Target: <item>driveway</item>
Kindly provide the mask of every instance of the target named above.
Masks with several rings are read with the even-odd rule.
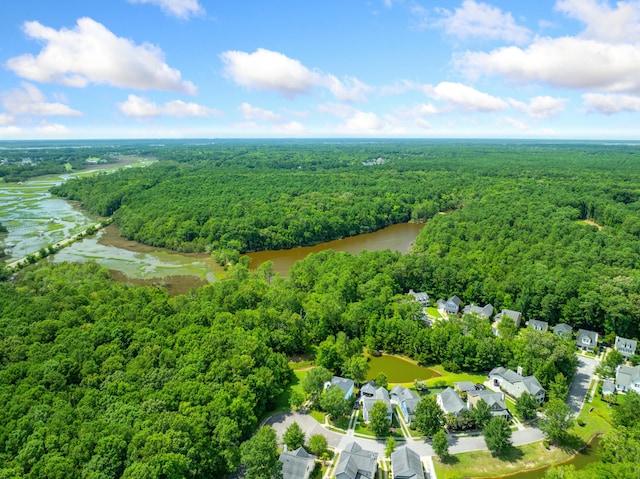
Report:
[[[290,424],[296,421],[304,432],[307,439],[316,434],[320,434],[326,437],[329,446],[337,448],[344,436],[343,434],[335,433],[325,428],[312,417],[306,414],[302,414],[298,412],[284,412],[278,413],[266,420],[264,424],[274,428],[281,442],[282,436]]]
[[[594,374],[595,369],[599,363],[597,359],[584,356],[580,354],[578,357],[578,367],[574,379],[569,388],[567,403],[573,412],[577,415],[583,406],[590,382]]]

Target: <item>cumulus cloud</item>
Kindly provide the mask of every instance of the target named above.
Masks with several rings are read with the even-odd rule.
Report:
[[[616,8],[612,8],[608,1],[586,0],[559,0],[556,4],[556,9],[584,23],[587,27],[582,34],[583,37],[609,42],[627,42],[640,40],[640,1],[624,1],[616,2]]]
[[[341,129],[350,132],[362,132],[380,130],[385,126],[376,114],[372,112],[365,112],[347,105],[339,104],[325,104],[318,107],[321,112],[328,113],[338,117],[344,119],[344,123],[341,125]]]
[[[37,132],[42,133],[49,135],[66,135],[69,131],[67,127],[61,124],[54,123],[43,120],[40,124],[36,129]]]
[[[51,103],[46,101],[46,96],[35,86],[26,82],[22,82],[22,89],[16,89],[0,94],[4,108],[11,113],[17,115],[25,114],[38,115],[44,115],[76,116],[83,114],[79,111],[71,108],[63,103],[55,102]]]
[[[127,0],[131,3],[152,4],[160,7],[165,14],[183,19],[186,19],[190,17],[204,13],[203,7],[199,4],[198,0]]]
[[[461,6],[452,11],[440,8],[439,13],[444,16],[436,24],[443,27],[447,34],[462,40],[466,40],[474,38],[493,40],[502,40],[519,44],[527,42],[530,36],[529,30],[517,24],[511,13],[503,12],[498,8],[485,3],[468,0],[464,0]]]
[[[355,77],[347,77],[344,81],[339,79],[334,75],[310,70],[299,61],[288,57],[280,52],[260,48],[252,53],[240,51],[226,51],[219,56],[224,64],[224,74],[237,84],[250,89],[272,91],[279,93],[289,98],[311,93],[314,88],[320,87],[328,89],[339,101],[362,101],[366,99],[365,94],[371,89]]]
[[[139,96],[131,94],[125,102],[118,104],[118,107],[125,115],[135,117],[152,117],[165,116],[184,117],[205,116],[218,115],[222,113],[217,110],[210,108],[191,102],[186,102],[179,100],[167,102],[161,105]]]
[[[265,121],[271,123],[284,123],[285,119],[280,115],[273,112],[269,110],[263,109],[259,107],[253,106],[245,102],[240,107],[241,112],[246,120],[253,121],[257,120],[260,121]]]
[[[0,113],[0,126],[4,126],[11,125],[14,123],[14,117],[8,114],[2,113]]]
[[[546,83],[556,87],[624,92],[640,91],[640,44],[612,44],[591,40],[569,37],[555,38],[541,38],[525,49],[513,46],[500,48],[487,53],[483,52],[467,52],[456,60],[456,64],[471,77],[500,74],[512,80],[520,82],[537,82]]]
[[[587,111],[592,112],[610,115],[622,112],[640,112],[640,97],[628,95],[614,94],[599,94],[590,93],[582,95]]]
[[[249,104],[245,102],[240,106],[240,110],[246,122],[243,126],[253,128],[259,128],[260,124],[257,122],[268,123],[275,126],[275,130],[284,133],[289,133],[296,134],[305,131],[305,127],[300,122],[294,121],[289,121],[281,115],[269,110],[264,109]]]
[[[164,61],[164,54],[159,48],[148,43],[136,45],[130,40],[118,37],[101,24],[89,18],[80,18],[73,29],[64,28],[59,31],[45,26],[36,21],[26,22],[23,29],[28,36],[46,44],[37,56],[27,54],[12,58],[7,61],[6,66],[20,76],[33,81],[56,83],[74,87],[85,87],[92,83],[142,90],[168,90],[192,94],[196,93],[196,88],[191,82],[182,80],[180,72],[168,66]]]
[[[557,116],[563,111],[568,100],[561,98],[556,98],[549,96],[537,96],[530,99],[529,104],[512,99],[508,102],[516,109],[525,113],[531,117],[537,119],[548,119]]]
[[[640,2],[618,2],[613,9],[607,1],[585,0],[559,0],[555,6],[558,10],[584,23],[586,27],[579,36],[547,37],[537,37],[528,47],[507,46],[487,52],[468,51],[457,56],[454,62],[458,68],[472,78],[484,75],[502,75],[511,81],[544,83],[555,87],[625,93],[640,93],[640,12]]]
[[[424,86],[424,93],[428,96],[438,100],[444,101],[456,107],[468,112],[491,112],[503,110],[508,108],[508,103],[502,99],[477,90],[474,88],[460,83],[446,82],[442,82],[435,86],[429,85]]]

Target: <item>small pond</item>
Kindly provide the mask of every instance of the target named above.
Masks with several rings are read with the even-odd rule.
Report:
[[[370,369],[367,375],[367,380],[375,379],[378,374],[382,372],[386,375],[389,383],[408,383],[414,381],[415,379],[424,380],[439,376],[441,375],[435,370],[418,365],[408,360],[395,356],[387,355],[369,357],[369,361]]]

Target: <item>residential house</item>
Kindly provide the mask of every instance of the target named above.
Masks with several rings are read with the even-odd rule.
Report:
[[[425,292],[416,292],[411,289],[410,289],[408,293],[410,295],[414,297],[414,299],[424,307],[426,307],[429,305],[430,301],[429,295]]]
[[[519,328],[521,323],[522,317],[522,313],[517,311],[507,309],[503,309],[500,313],[496,314],[494,318],[494,322],[492,326],[493,333],[497,336],[499,335],[498,326],[504,318],[511,319],[514,323],[517,329]]]
[[[493,369],[489,374],[489,378],[493,380],[495,384],[499,385],[506,393],[515,398],[519,398],[522,394],[526,392],[535,397],[538,402],[543,403],[546,392],[534,375],[524,377],[520,367],[517,372],[500,367]]]
[[[384,403],[387,409],[387,418],[391,423],[393,411],[388,391],[384,387],[380,387],[375,390],[374,396],[361,396],[363,418],[365,421],[369,421],[369,413],[373,407],[376,402],[380,401]]]
[[[415,416],[415,411],[420,400],[420,397],[413,391],[400,385],[396,385],[391,392],[391,400],[395,402],[399,407],[406,422],[410,425]]]
[[[613,381],[609,380],[605,380],[603,383],[602,388],[602,395],[605,396],[609,396],[615,394],[616,390],[616,387]]]
[[[476,387],[474,383],[470,381],[464,381],[460,382],[454,382],[454,390],[459,393],[467,393],[470,391],[475,391]]]
[[[616,389],[622,392],[633,391],[640,393],[640,366],[631,367],[624,365],[619,365],[616,371]]]
[[[504,393],[487,390],[476,390],[467,392],[467,408],[470,409],[475,408],[477,404],[481,399],[486,402],[490,409],[492,416],[502,416],[509,419],[511,415],[506,405],[505,400]]]
[[[417,453],[405,446],[394,451],[391,455],[391,461],[393,477],[395,479],[424,479],[424,474],[422,464],[420,457]]]
[[[556,335],[564,337],[571,337],[573,331],[572,327],[565,323],[560,323],[555,326],[554,326],[553,330]]]
[[[536,320],[532,319],[527,322],[527,328],[542,332],[546,332],[547,331],[549,326],[547,321]]]
[[[376,384],[374,380],[370,380],[361,386],[360,391],[361,398],[362,397],[374,397],[376,393]]]
[[[474,315],[482,319],[489,319],[493,315],[494,307],[490,304],[485,305],[487,306],[482,307],[474,305],[468,305],[464,307],[463,311],[463,315]]]
[[[436,401],[438,405],[445,414],[449,414],[450,413],[458,416],[462,411],[466,410],[465,404],[460,397],[452,388],[448,387],[442,392],[436,395]]]
[[[325,384],[325,389],[329,389],[331,386],[336,385],[344,392],[344,398],[349,399],[352,397],[354,388],[354,381],[351,379],[334,376],[331,380]]]
[[[377,460],[378,454],[374,452],[365,450],[355,442],[351,442],[345,448],[340,455],[335,474],[336,479],[372,479],[376,476],[377,468]]]
[[[591,350],[597,347],[598,337],[598,333],[589,330],[579,329],[577,335],[576,342],[577,348],[586,351]]]
[[[455,295],[451,297],[446,301],[441,299],[437,301],[437,308],[440,313],[444,316],[449,315],[454,315],[458,313],[460,306],[461,302],[462,302],[460,298]]]
[[[308,479],[310,476],[315,466],[316,457],[307,453],[301,446],[299,448],[293,451],[285,451],[280,455],[279,459],[282,464],[282,473],[283,479]]]
[[[636,354],[637,341],[616,336],[614,347],[627,359],[632,355]]]

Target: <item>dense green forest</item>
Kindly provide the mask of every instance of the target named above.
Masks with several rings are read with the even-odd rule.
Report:
[[[245,251],[298,246],[370,231],[401,221],[428,221],[406,263],[408,276],[402,287],[420,288],[439,298],[457,293],[466,303],[492,303],[495,307],[521,310],[527,319],[542,319],[629,337],[639,336],[640,277],[637,273],[640,256],[640,164],[637,147],[625,145],[571,144],[465,144],[384,142],[227,142],[204,146],[174,146],[154,152],[160,161],[145,169],[134,169],[67,182],[53,192],[82,202],[85,207],[101,216],[113,214],[124,235],[139,242],[185,251]],[[367,167],[362,163],[378,158],[385,161]]]
[[[427,363],[442,363],[452,370],[484,371],[498,364],[535,372],[545,386],[557,381],[558,373],[570,381],[575,371],[574,345],[554,335],[523,330],[515,336],[494,337],[487,321],[469,317],[426,328],[415,303],[401,293],[402,256],[388,252],[357,255],[328,252],[311,256],[296,265],[290,279],[274,276],[268,264],[251,273],[241,263],[233,267],[230,279],[199,288],[188,295],[170,298],[161,288],[126,286],[111,280],[107,272],[94,264],[35,265],[19,274],[17,280],[0,284],[0,427],[0,478],[107,478],[224,477],[239,466],[240,445],[251,436],[260,418],[271,411],[292,377],[286,356],[307,352],[316,344],[316,363],[338,374],[349,375],[349,362],[366,347],[405,354]]]
[[[270,262],[250,271],[245,257],[229,267],[229,278],[172,298],[161,288],[128,286],[115,282],[97,264],[33,264],[0,288],[0,478],[187,478],[226,477],[239,468],[242,449],[262,418],[275,408],[293,377],[286,358],[314,351],[317,365],[350,377],[352,360],[366,349],[406,355],[424,364],[441,364],[449,371],[485,372],[498,365],[534,374],[546,388],[571,381],[576,370],[575,344],[550,333],[506,329],[496,338],[488,321],[468,316],[425,327],[419,306],[404,294],[410,289],[427,291],[434,299],[458,294],[465,302],[522,310],[526,319],[540,319],[599,330],[606,336],[639,337],[640,297],[639,250],[640,166],[634,146],[399,143],[225,142],[215,145],[148,149],[160,160],[154,165],[67,182],[54,192],[78,200],[97,214],[112,214],[128,237],[185,251],[243,251],[314,243],[408,220],[427,221],[410,255],[387,251],[353,254],[325,251],[294,264],[286,279],[274,274]],[[599,471],[626,471],[640,448],[635,423],[629,429],[617,422],[614,440],[627,441],[629,455],[609,450]],[[378,158],[385,160],[368,166],[362,163]]]

